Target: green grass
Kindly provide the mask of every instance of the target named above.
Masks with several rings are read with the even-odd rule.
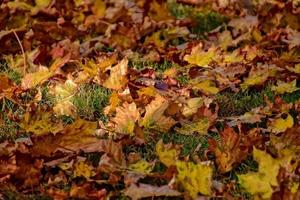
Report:
[[[53,199],[49,197],[44,195],[38,194],[30,194],[28,195],[22,194],[14,190],[9,190],[9,189],[7,190],[0,190],[0,195],[1,193],[4,199],[5,200],[49,200]]]
[[[192,6],[186,5],[185,5],[178,3],[177,2],[172,0],[168,2],[168,8],[171,14],[177,19],[183,19],[189,17],[190,17],[191,13],[192,13],[194,8]]]
[[[294,103],[300,99],[300,90],[298,90],[292,93],[288,93],[281,95],[282,98],[285,102],[290,103]]]
[[[219,107],[219,116],[223,117],[236,116],[244,114],[244,113],[249,111],[254,108],[265,105],[264,104],[264,91],[258,91],[252,90],[250,91],[248,90],[243,92],[241,91],[237,93],[229,92],[220,92],[222,93],[216,95],[216,102],[218,103]]]
[[[11,140],[11,141],[17,138],[18,133],[19,129],[19,125],[8,117],[4,112],[0,118],[2,118],[3,122],[3,124],[0,124],[0,142],[6,140]]]
[[[6,74],[8,78],[14,82],[18,85],[21,83],[22,75],[18,72],[8,67],[8,66],[6,62],[7,61],[1,60],[0,63],[0,73]]]
[[[205,137],[196,135],[185,135],[177,133],[169,132],[171,133],[163,134],[162,136],[163,142],[166,143],[170,143],[183,145],[180,155],[183,156],[191,155],[195,153],[195,151],[199,144],[200,146],[201,144],[201,150],[206,149],[208,146],[207,140]]]
[[[176,79],[179,83],[180,85],[184,86],[188,85],[189,81],[189,79],[188,75],[179,75],[181,76],[177,76]]]
[[[129,61],[129,67],[130,67],[134,68],[138,70],[142,70],[146,68],[150,68],[156,71],[161,73],[165,71],[165,70],[170,68],[171,66],[172,68],[173,63],[166,60],[164,60],[161,62],[143,61]]]
[[[49,107],[49,108],[54,106],[55,102],[55,96],[49,92],[49,88],[46,84],[46,86],[44,86],[40,88],[41,94],[42,97],[40,102],[39,103],[40,107],[41,106]]]
[[[110,92],[109,90],[98,85],[92,84],[88,85],[88,84],[81,86],[76,94],[73,98],[73,104],[75,105],[78,115],[82,118],[89,120],[98,120],[107,121],[106,117],[103,113],[103,108],[107,105],[109,100]]]
[[[192,33],[196,34],[199,37],[203,37],[205,33],[213,30],[228,21],[227,17],[221,14],[209,9],[201,11],[198,10],[193,7],[188,5],[184,5],[171,0],[171,1],[168,2],[168,6],[169,10],[174,17],[178,19],[191,18],[194,22],[192,26],[193,27],[188,27],[190,28]]]

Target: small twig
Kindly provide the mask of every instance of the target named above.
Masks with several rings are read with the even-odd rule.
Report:
[[[24,65],[23,70],[23,75],[27,74],[26,73],[27,65],[27,61],[25,52],[21,42],[16,32],[15,31],[14,29],[13,32],[17,40],[22,52],[23,56]]]

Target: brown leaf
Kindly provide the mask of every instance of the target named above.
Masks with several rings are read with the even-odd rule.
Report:
[[[172,189],[168,186],[167,185],[161,186],[154,186],[146,184],[139,184],[138,186],[135,184],[133,184],[124,191],[125,195],[128,196],[134,200],[138,200],[138,199],[150,197],[154,198],[155,197],[166,196],[173,197],[177,196],[181,196],[181,193],[177,191]]]

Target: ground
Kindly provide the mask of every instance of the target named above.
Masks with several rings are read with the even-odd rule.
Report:
[[[73,0],[32,0],[10,1],[3,0],[0,9],[0,199],[162,199],[300,199],[300,121],[300,2],[296,0],[281,1],[273,0],[213,0],[209,1],[181,0]]]

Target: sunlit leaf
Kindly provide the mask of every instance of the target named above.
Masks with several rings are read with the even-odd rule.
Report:
[[[206,164],[200,163],[196,164],[192,162],[176,161],[176,165],[178,173],[177,177],[178,179],[184,187],[189,193],[192,198],[196,198],[198,193],[200,193],[204,195],[211,195],[212,177],[213,170],[211,166]]]

